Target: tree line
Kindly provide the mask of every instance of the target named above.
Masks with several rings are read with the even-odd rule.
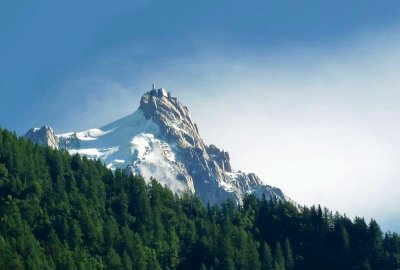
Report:
[[[218,205],[203,205],[196,196],[188,194],[177,196],[153,179],[146,181],[140,176],[130,175],[120,170],[112,172],[99,161],[86,158],[34,144],[8,131],[0,129],[0,269],[156,269],[247,269],[251,270],[374,269],[400,269],[400,237],[394,233],[383,233],[375,220],[367,222],[362,218],[352,219],[319,207],[298,207],[288,203],[247,196],[240,207],[230,200]]]

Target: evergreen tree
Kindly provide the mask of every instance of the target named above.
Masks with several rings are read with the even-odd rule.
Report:
[[[273,270],[273,264],[274,262],[270,246],[266,243],[263,244],[261,259],[262,266],[262,270]]]
[[[400,237],[395,233],[383,233],[374,219],[367,225],[362,218],[351,219],[337,213],[333,215],[329,210],[318,207],[297,207],[289,203],[276,200],[258,199],[252,195],[245,197],[242,206],[237,206],[231,201],[205,207],[196,196],[189,194],[177,196],[154,180],[148,183],[140,176],[129,175],[121,170],[111,171],[100,162],[76,155],[71,156],[66,152],[32,144],[24,139],[18,139],[16,135],[0,129],[0,269],[153,269],[252,269],[275,270],[400,269]],[[276,243],[272,253],[267,243]]]
[[[273,269],[276,270],[285,270],[285,262],[281,246],[279,242],[277,242],[275,246],[274,255],[274,265]]]
[[[294,262],[292,250],[290,242],[288,238],[286,238],[284,244],[284,251],[285,269],[288,270],[293,270],[294,268]]]
[[[122,269],[122,263],[121,259],[119,255],[115,250],[114,248],[110,248],[107,254],[107,259],[106,257],[108,268],[111,269]]]
[[[368,239],[367,241],[370,248],[369,254],[368,256],[370,259],[371,264],[374,268],[378,268],[381,263],[384,254],[383,243],[383,235],[381,230],[379,226],[375,220],[371,220],[368,227]]]

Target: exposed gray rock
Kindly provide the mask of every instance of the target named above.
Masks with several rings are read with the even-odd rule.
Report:
[[[232,168],[231,167],[229,153],[219,149],[214,145],[212,144],[207,147],[207,151],[210,156],[213,160],[217,162],[218,166],[223,170],[227,172],[232,172]]]
[[[59,141],[54,132],[52,128],[46,125],[42,126],[44,127],[38,128],[33,128],[28,131],[24,136],[26,138],[38,144],[45,145],[49,146],[55,149],[59,149]]]
[[[251,193],[268,198],[286,201],[290,199],[285,196],[280,189],[264,184],[254,173],[247,174],[240,171],[235,172],[231,166],[229,154],[214,145],[206,146],[200,135],[197,125],[192,121],[187,107],[183,105],[164,88],[150,90],[141,97],[139,109],[134,113],[98,129],[93,129],[81,132],[73,132],[55,136],[51,129],[42,131],[34,130],[28,132],[27,137],[37,142],[67,149],[71,153],[77,153],[93,158],[100,158],[111,170],[119,167],[136,174],[141,174],[148,178],[153,175],[160,183],[168,186],[175,192],[180,193],[186,191],[196,194],[205,203],[218,203],[229,198],[241,204],[243,196]]]
[[[59,147],[63,149],[79,149],[80,147],[80,142],[78,138],[77,139],[76,131],[69,136],[60,136],[58,137],[59,141]]]
[[[256,193],[259,197],[263,194],[268,198],[273,198],[285,200],[285,196],[278,188],[274,188],[263,184],[257,176],[253,174],[247,174],[240,172],[234,172],[230,163],[229,153],[219,149],[214,145],[206,146],[200,135],[196,124],[194,124],[191,118],[187,107],[183,105],[175,98],[161,94],[158,90],[153,90],[146,93],[142,96],[139,109],[142,110],[146,118],[150,119],[159,125],[166,141],[172,146],[178,160],[184,164],[188,173],[193,178],[196,194],[205,202],[217,203],[224,200],[230,198],[240,203],[244,195],[250,193]]]
[[[190,118],[188,108],[184,106],[174,97],[169,97],[159,94],[157,90],[153,90],[146,93],[142,96],[139,109],[143,111],[146,119],[150,119],[160,126],[161,132],[165,134],[168,137],[174,138],[181,148],[186,148],[197,147],[205,150],[205,146],[198,132],[197,128]]]

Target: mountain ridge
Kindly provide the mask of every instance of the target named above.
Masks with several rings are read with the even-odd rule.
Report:
[[[121,168],[129,172],[142,175],[147,179],[154,177],[162,184],[167,186],[174,192],[180,194],[187,191],[193,194],[197,194],[204,203],[218,203],[230,198],[240,204],[245,194],[253,193],[260,197],[265,197],[284,201],[291,200],[278,188],[264,184],[255,173],[246,173],[239,171],[234,171],[230,163],[229,153],[222,150],[212,144],[206,145],[200,135],[198,127],[191,118],[188,108],[163,88],[157,89],[153,88],[141,97],[139,108],[132,114],[101,127],[80,132],[72,132],[61,134],[55,134],[51,127],[46,126],[29,130],[25,137],[39,144],[45,144],[55,148],[66,149],[71,154],[78,154],[101,160],[111,169]]]

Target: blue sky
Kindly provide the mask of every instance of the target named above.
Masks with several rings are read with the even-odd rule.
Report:
[[[393,217],[400,214],[400,194],[393,189],[399,179],[400,146],[398,142],[400,113],[400,83],[397,72],[400,67],[400,3],[396,1],[233,1],[34,1],[0,1],[0,126],[22,134],[31,127],[49,124],[58,132],[86,129],[102,125],[134,111],[143,92],[151,87],[152,81],[169,89],[188,106],[207,143],[214,143],[230,151],[235,168],[256,172],[266,182],[280,187],[296,200],[306,204],[320,203],[340,212],[377,218],[385,229],[400,231],[400,221]],[[371,197],[378,201],[371,206]]]
[[[189,58],[194,54],[211,52],[234,58],[240,55],[253,55],[259,53],[273,52],[285,47],[295,45],[323,48],[329,51],[337,45],[358,33],[389,26],[396,23],[400,12],[398,1],[344,1],[161,1],[114,1],[111,5],[110,1],[1,1],[0,6],[0,79],[1,99],[9,101],[0,108],[2,126],[22,132],[32,125],[47,121],[56,122],[51,113],[43,109],[46,103],[54,102],[53,98],[67,79],[86,73],[94,74],[103,72],[117,80],[123,81],[128,77],[133,78],[133,74],[152,74],[152,66],[165,64],[177,58]],[[75,94],[80,95],[81,89],[67,89]],[[9,111],[14,111],[13,118],[9,117]]]

